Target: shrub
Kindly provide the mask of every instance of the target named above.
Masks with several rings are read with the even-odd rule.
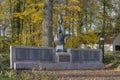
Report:
[[[7,69],[9,69],[10,63],[9,53],[7,52],[0,52],[0,70]]]

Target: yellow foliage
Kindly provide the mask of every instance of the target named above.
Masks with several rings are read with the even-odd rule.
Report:
[[[81,7],[77,5],[64,5],[63,8],[68,10],[71,11],[78,11],[78,12],[82,11]]]
[[[27,16],[30,14],[30,11],[24,10],[26,11],[22,12],[22,15]]]
[[[42,11],[38,11],[37,13],[32,14],[31,18],[34,23],[39,22],[37,21],[42,21]]]
[[[41,46],[42,44],[42,43],[41,39],[37,38],[36,37],[35,42],[37,46]]]
[[[30,4],[34,1],[30,0],[26,0],[27,5],[28,4]]]
[[[92,32],[88,32],[84,34],[79,34],[78,37],[81,38],[84,43],[89,44],[96,44],[94,43],[98,42],[98,38],[97,33],[96,35],[94,31],[90,31]]]
[[[77,1],[79,0],[70,0],[70,2],[75,3],[79,2]]]
[[[0,18],[2,19],[6,17],[6,15],[4,14],[0,14]]]
[[[65,47],[74,48],[75,48],[79,47],[81,43],[79,39],[79,37],[75,36],[70,36],[67,40],[65,44]]]
[[[60,8],[56,6],[52,8],[54,9],[52,10],[54,10],[58,11],[59,9]],[[64,8],[65,8],[65,7],[64,6]]]
[[[16,12],[14,13],[13,14],[14,17],[19,17],[21,19],[25,18],[20,14],[22,13],[18,13]]]
[[[71,5],[73,6],[68,6],[67,8],[72,11],[79,11],[80,13],[81,9],[79,6],[75,6]]]
[[[41,2],[36,4],[35,5],[39,7],[43,7],[44,5],[45,4]]]

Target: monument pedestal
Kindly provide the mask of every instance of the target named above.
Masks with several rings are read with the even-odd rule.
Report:
[[[56,62],[57,63],[64,63],[65,62],[72,63],[72,57],[71,53],[63,52],[56,52],[56,58],[55,56],[56,60],[55,58]]]

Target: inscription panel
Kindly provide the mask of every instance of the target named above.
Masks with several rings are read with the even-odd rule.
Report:
[[[72,49],[71,52],[72,56],[72,60],[73,62],[86,61],[99,61],[100,59],[100,51],[98,51],[92,50],[94,51],[90,50],[83,50],[79,49],[81,50],[76,50]]]
[[[70,55],[59,55],[59,61],[62,62],[70,62]]]
[[[15,51],[16,55],[16,61],[53,61],[53,59],[55,55],[54,51],[52,50],[54,49],[43,49],[45,48],[39,49],[35,49],[31,48],[33,49],[29,48],[16,48],[16,53]]]
[[[16,60],[21,60],[19,61],[24,60],[28,60],[30,55],[28,54],[30,53],[29,49],[22,49],[16,48]]]

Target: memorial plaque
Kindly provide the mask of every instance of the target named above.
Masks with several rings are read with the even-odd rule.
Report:
[[[59,61],[62,62],[70,62],[70,55],[59,55]]]
[[[31,49],[31,53],[35,53],[30,55],[32,55],[32,60],[35,61],[40,61],[41,53],[40,55],[41,51],[42,50],[36,49]]]
[[[54,52],[50,49],[37,49],[23,48],[16,48],[16,53],[15,51],[16,55],[16,61],[25,61],[29,60],[34,61],[53,61],[53,56],[56,55],[52,53]]]
[[[16,47],[16,52],[14,53],[18,53],[16,55],[16,60],[19,61],[25,60],[29,60],[30,53],[29,55],[30,52],[29,49],[25,49],[21,48],[23,49],[17,48]]]
[[[71,51],[72,57],[72,61],[74,62],[87,61],[99,61],[100,59],[100,51],[92,50],[86,50],[82,49],[84,50],[80,49],[74,49],[76,50],[72,49]]]
[[[41,59],[39,60],[44,61],[53,61],[53,58],[55,54],[52,54],[54,53],[50,50],[44,49],[43,51],[42,49]]]
[[[93,51],[92,55],[93,53],[93,57],[92,60],[95,61],[99,61],[101,57],[100,56],[100,52],[98,51]]]

